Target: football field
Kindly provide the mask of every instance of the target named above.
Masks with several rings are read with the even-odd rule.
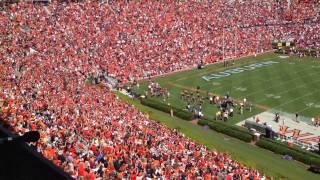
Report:
[[[223,96],[228,94],[235,100],[237,104],[245,98],[249,103],[253,105],[252,111],[246,110],[241,115],[236,107],[234,117],[229,119],[226,123],[234,125],[242,125],[243,121],[258,115],[262,121],[272,125],[276,131],[279,125],[274,123],[273,120],[269,121],[273,117],[273,113],[277,112],[286,117],[286,124],[292,129],[296,128],[302,130],[302,134],[309,133],[312,138],[318,136],[319,130],[310,125],[310,118],[316,116],[320,115],[320,60],[307,57],[303,58],[293,57],[285,57],[278,54],[269,53],[256,56],[252,56],[235,60],[233,65],[226,68],[220,63],[208,65],[203,69],[193,69],[174,73],[152,78],[152,81],[158,82],[162,88],[166,88],[170,93],[168,100],[161,97],[151,97],[175,107],[185,109],[188,103],[181,97],[181,92],[186,91],[197,93],[197,87],[201,88],[198,91],[205,99],[202,105],[202,109],[205,116],[213,119],[218,109],[217,105],[209,103],[208,95],[212,96],[214,95]],[[265,149],[238,140],[214,131],[207,131],[202,127],[181,119],[148,107],[141,104],[139,100],[133,99],[123,96],[119,92],[119,96],[125,99],[140,109],[140,110],[149,114],[151,118],[165,124],[171,128],[178,129],[192,139],[211,148],[227,152],[233,157],[246,165],[254,167],[272,177],[279,179],[318,179],[318,176],[307,171],[305,165],[296,161],[285,161],[281,159],[282,156]],[[148,80],[139,80],[139,88],[134,90],[143,95],[147,89],[149,84]],[[298,123],[291,121],[290,116],[294,117],[297,112],[301,121],[305,121],[307,123]],[[288,173],[288,169],[293,171]]]
[[[252,111],[245,111],[242,115],[236,110],[235,116],[226,123],[234,124],[247,118],[266,111],[280,112],[288,114],[293,114],[298,113],[301,120],[310,121],[311,117],[320,116],[320,60],[307,57],[303,58],[293,57],[287,57],[272,53],[269,53],[256,56],[252,56],[236,60],[232,65],[225,67],[220,63],[209,65],[202,69],[194,69],[175,73],[153,79],[159,83],[161,87],[169,89],[170,95],[166,102],[172,105],[184,109],[188,103],[181,98],[181,92],[185,90],[191,92],[195,92],[198,86],[203,97],[208,97],[208,94],[222,96],[229,94],[235,101],[239,102],[246,98],[249,103],[253,105]],[[213,119],[218,108],[214,105],[210,104],[208,98],[205,98],[202,108],[204,115]],[[147,81],[141,81],[139,91],[141,94],[146,90],[148,85]],[[158,98],[162,101],[165,100]]]

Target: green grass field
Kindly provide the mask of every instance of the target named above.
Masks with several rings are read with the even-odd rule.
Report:
[[[294,114],[297,113],[309,120],[309,118],[320,114],[320,63],[319,59],[289,57],[291,58],[280,58],[279,54],[268,53],[254,57],[247,57],[235,61],[235,64],[226,68],[221,64],[215,64],[209,65],[200,70],[196,69],[179,72],[159,77],[152,78],[163,87],[169,90],[170,96],[166,103],[170,103],[173,106],[183,109],[187,105],[185,101],[181,99],[180,92],[184,90],[195,91],[197,86],[200,86],[200,92],[204,97],[209,93],[222,96],[229,92],[229,95],[238,102],[244,98],[254,106],[252,112],[246,111],[241,115],[236,111],[236,115],[225,123],[234,124],[247,118],[259,113],[270,110],[275,110]],[[305,165],[296,161],[283,161],[280,156],[266,150],[216,132],[212,130],[205,130],[201,127],[189,122],[175,117],[171,117],[167,114],[142,105],[138,100],[133,100],[124,95],[117,93],[119,97],[138,108],[140,111],[148,113],[152,119],[159,121],[169,127],[178,129],[192,139],[211,148],[228,152],[235,159],[248,166],[256,168],[268,176],[277,179],[319,179],[319,175],[308,172]],[[228,73],[232,75],[206,81],[201,77],[213,74],[220,74],[227,70],[246,67],[256,63],[262,63],[269,61],[278,62],[271,65],[244,71],[240,73]],[[213,118],[218,108],[214,105],[210,104],[207,99],[202,106],[205,117]],[[142,94],[147,88],[148,84],[146,80],[139,81],[140,86],[136,91]],[[164,99],[158,98],[162,102]]]
[[[232,98],[239,100],[246,98],[248,102],[252,103],[254,107],[252,112],[247,111],[242,115],[238,114],[226,123],[233,124],[259,113],[270,109],[274,109],[278,111],[290,113],[297,113],[301,116],[309,118],[320,114],[320,63],[319,59],[289,57],[291,58],[280,58],[278,54],[268,53],[254,57],[248,57],[235,61],[235,64],[226,68],[221,64],[217,64],[209,65],[200,70],[196,69],[175,73],[154,79],[163,87],[168,89],[170,93],[170,97],[166,102],[176,107],[185,108],[187,104],[180,98],[180,92],[185,89],[186,90],[194,91],[198,85],[202,94],[206,96],[207,92],[221,96],[229,93]],[[217,79],[212,79],[207,81],[202,78],[204,76],[210,77],[211,73],[218,74],[229,69],[242,68],[245,66],[249,66],[255,63],[262,63],[269,61],[278,62],[271,65],[244,71],[240,73],[231,74],[231,75]],[[205,116],[213,118],[217,110],[217,106],[211,105],[207,99],[202,106]],[[147,81],[141,81],[138,92],[143,93],[147,87]]]
[[[253,167],[257,169],[262,173],[274,179],[307,180],[314,180],[319,179],[320,176],[307,171],[308,166],[296,161],[288,161],[282,160],[280,155],[275,154],[272,152],[244,142],[234,138],[229,137],[223,134],[218,133],[212,130],[205,130],[201,127],[184,120],[174,117],[172,117],[168,114],[142,105],[139,100],[130,98],[116,91],[116,95],[128,103],[133,105],[141,111],[149,114],[150,118],[160,122],[170,128],[178,129],[188,137],[197,142],[206,145],[208,148],[226,152],[234,159],[242,163],[247,166]]]

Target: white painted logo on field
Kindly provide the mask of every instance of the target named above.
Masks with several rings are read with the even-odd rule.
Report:
[[[225,77],[230,76],[233,74],[236,74],[241,73],[245,71],[249,71],[268,66],[279,63],[280,62],[272,61],[264,61],[266,62],[261,62],[237,68],[227,70],[222,72],[214,73],[204,76],[202,76],[202,79],[206,80],[204,81],[209,81],[213,79],[217,79]]]
[[[283,59],[288,58],[290,57],[288,56],[278,56]]]

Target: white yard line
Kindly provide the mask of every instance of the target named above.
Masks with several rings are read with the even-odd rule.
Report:
[[[286,102],[272,108],[275,109],[281,107],[281,106],[289,104],[298,100],[304,97],[306,97],[312,95],[317,92],[319,92],[318,88],[316,91],[313,91],[306,94],[302,96],[300,96],[296,98],[289,100],[291,101],[286,101]]]
[[[297,112],[300,113],[306,110],[313,108],[316,108],[312,106],[306,106],[306,108],[304,108]]]
[[[294,90],[298,89],[302,87],[306,87],[305,86],[304,84],[297,86],[294,88],[289,89],[285,91],[281,91],[280,93],[274,94],[277,95],[286,94],[287,93]],[[268,99],[268,97],[265,97],[257,101],[254,102],[259,103],[260,103]],[[313,82],[313,83],[320,82],[320,78],[319,80]],[[319,91],[320,90],[316,90],[316,91],[312,93],[312,94]],[[303,97],[305,96],[301,96],[299,97]],[[309,94],[308,92],[307,94]]]
[[[274,86],[269,86],[269,88],[266,88],[258,91],[254,91],[253,93],[246,94],[246,97],[250,97],[248,96],[255,94],[259,92],[262,92],[266,90],[273,89],[275,87],[279,87],[285,84],[289,84],[288,83],[301,78],[302,77],[306,77],[308,76],[313,77],[313,75],[319,75],[319,72],[314,72],[316,73],[312,73],[305,76],[300,76],[296,78],[291,79],[287,81],[284,83],[278,84]],[[299,87],[303,87],[305,85],[303,84],[298,86],[296,86],[296,87],[292,89],[296,89]],[[283,92],[287,92],[291,90],[292,90],[291,88],[290,90],[284,91],[283,90],[280,94],[283,94]],[[277,95],[280,93],[276,93],[278,94],[274,94]],[[314,81],[317,82],[319,81]],[[272,80],[274,80],[273,78]]]
[[[311,107],[307,107],[302,109],[298,111],[296,112],[299,113],[300,113],[308,109],[313,108]]]

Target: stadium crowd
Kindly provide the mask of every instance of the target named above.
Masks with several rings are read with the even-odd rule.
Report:
[[[192,2],[114,1],[107,3],[96,1],[85,1],[74,3],[62,3],[54,1],[47,5],[22,2],[6,6],[0,13],[0,89],[0,99],[1,119],[10,125],[11,129],[20,135],[31,130],[38,130],[42,137],[34,147],[47,158],[51,160],[75,178],[82,179],[108,178],[139,179],[154,178],[173,179],[200,178],[209,179],[213,177],[225,179],[261,179],[265,177],[255,170],[244,166],[233,160],[226,154],[210,150],[192,141],[179,132],[172,130],[150,119],[133,107],[117,99],[106,85],[93,86],[86,82],[90,76],[96,77],[104,73],[119,80],[123,84],[132,80],[153,75],[158,75],[194,66],[200,62],[210,63],[221,60],[225,57],[237,57],[270,50],[272,39],[295,38],[299,47],[319,48],[319,13],[315,2],[311,1],[301,4],[296,0],[292,0],[290,7],[272,0],[248,1],[218,1]],[[299,25],[281,25],[284,21],[294,23],[304,23]],[[309,25],[310,19],[317,24]]]

